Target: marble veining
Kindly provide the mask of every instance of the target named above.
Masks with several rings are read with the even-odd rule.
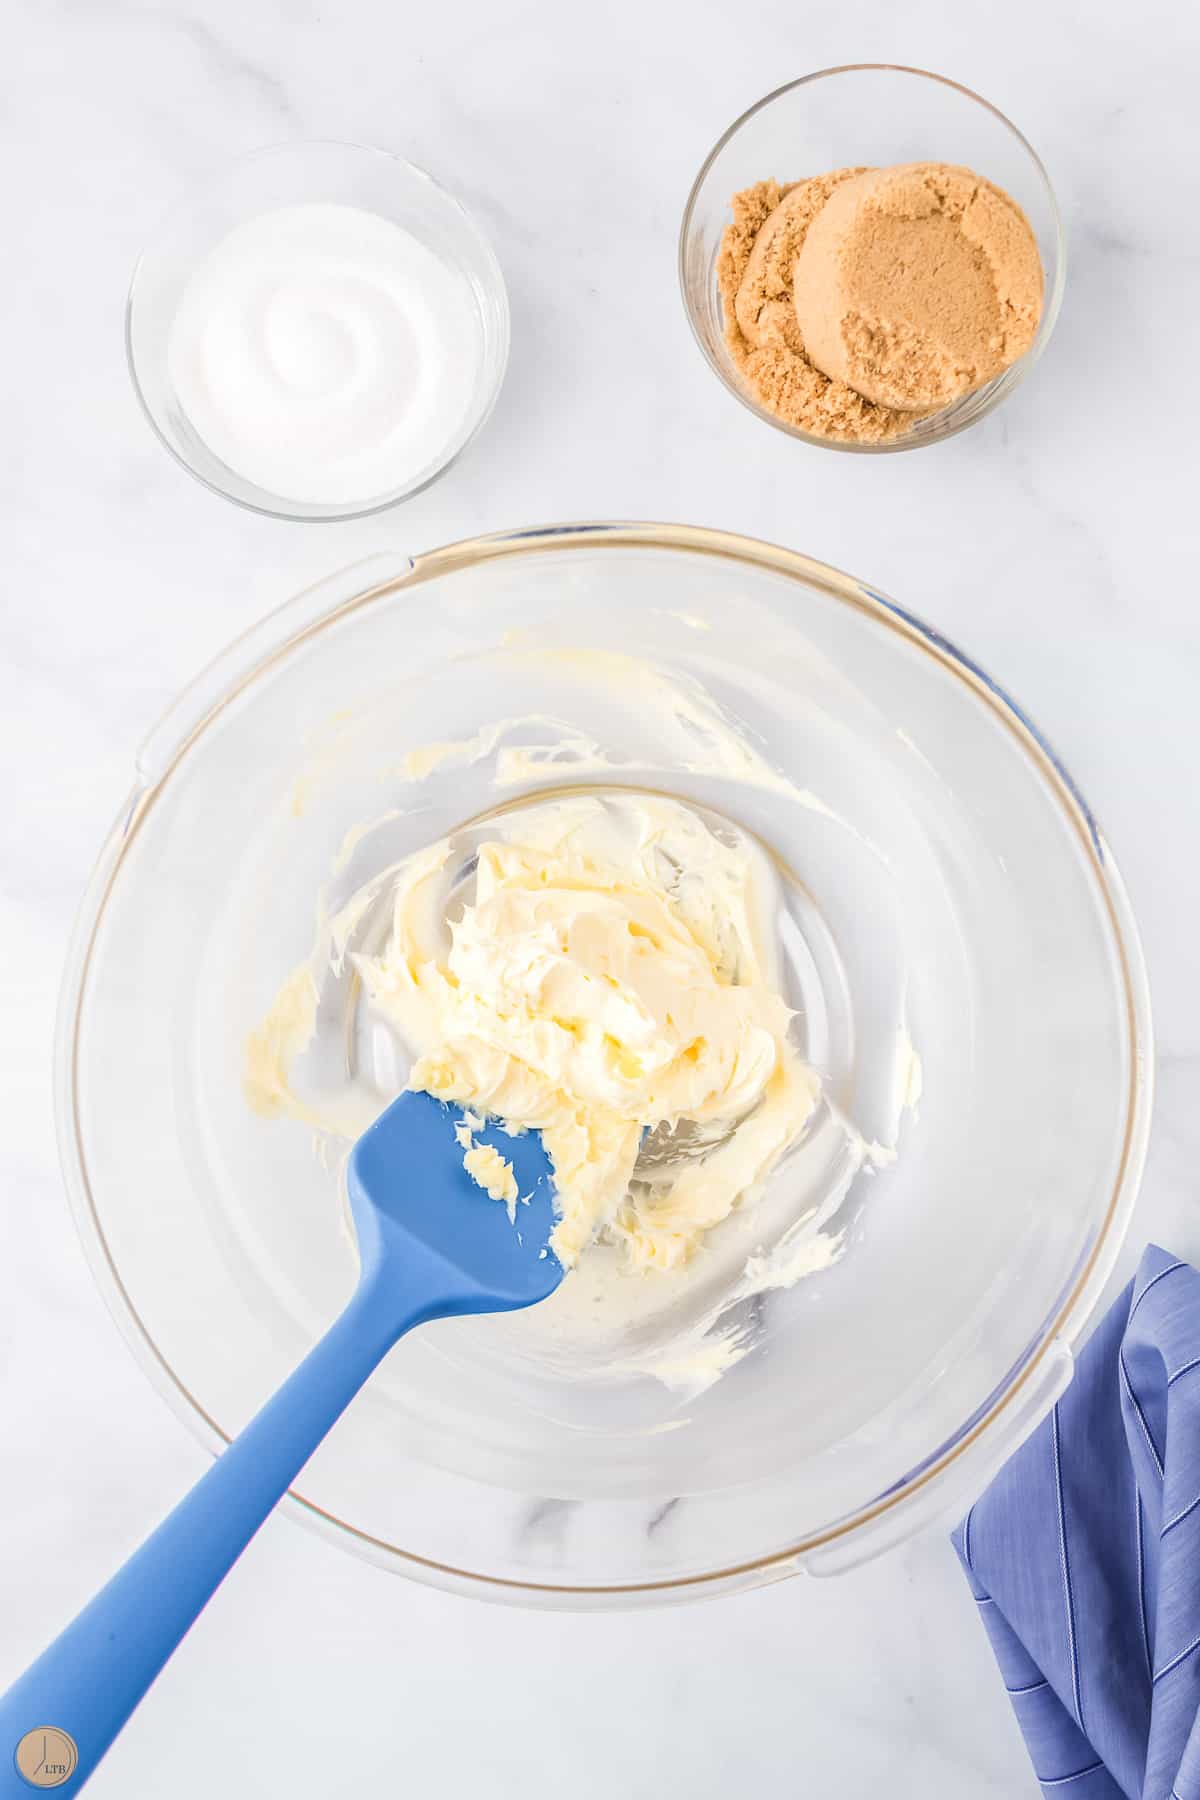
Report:
[[[1148,1237],[1199,1260],[1200,1041],[1200,609],[1194,601],[1197,235],[1182,176],[1200,156],[1191,15],[1167,0],[1075,10],[1010,0],[1000,32],[990,11],[940,0],[783,11],[769,0],[669,0],[593,13],[540,0],[411,9],[376,0],[167,0],[155,7],[12,0],[0,84],[9,341],[0,478],[4,579],[0,615],[0,973],[5,1004],[0,1043],[0,1683],[6,1683],[202,1469],[205,1457],[147,1386],[105,1314],[68,1219],[55,1159],[50,1067],[56,989],[72,916],[100,840],[130,787],[135,749],[183,681],[260,614],[330,570],[384,547],[416,550],[480,531],[565,518],[649,517],[729,527],[788,543],[874,582],[958,642],[1027,707],[1085,792],[1128,881],[1146,940],[1162,1056],[1151,1162],[1120,1279]],[[1034,1800],[1037,1791],[968,1594],[944,1537],[931,1534],[844,1578],[794,1581],[703,1607],[575,1618],[472,1604],[393,1580],[284,1520],[271,1522],[90,1786],[96,1798],[270,1791],[320,1799],[405,1786],[415,1793],[582,1800],[837,1795],[843,1800]],[[1063,207],[1071,251],[1064,313],[1044,362],[1007,405],[974,430],[934,450],[871,461],[825,455],[773,435],[723,394],[690,340],[675,288],[675,229],[698,162],[737,112],[785,78],[860,57],[928,65],[972,84],[1016,119],[1046,161]],[[510,376],[489,428],[449,477],[393,513],[347,526],[294,527],[240,513],[198,487],[160,451],[140,416],[123,367],[122,306],[134,256],[179,187],[235,154],[290,136],[341,136],[396,148],[458,190],[491,233],[511,289],[514,336]],[[553,1549],[570,1509],[555,1501],[513,1507],[513,1527]],[[652,1535],[686,1524],[687,1503],[646,1513]],[[662,1782],[663,1707],[672,1721],[672,1782]]]

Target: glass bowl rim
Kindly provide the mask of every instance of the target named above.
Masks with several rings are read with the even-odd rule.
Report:
[[[322,137],[274,141],[225,162],[190,184],[162,214],[139,251],[131,272],[124,313],[124,340],[127,371],[140,409],[159,443],[183,470],[210,492],[253,514],[299,524],[335,523],[375,516],[425,491],[454,466],[480,433],[496,406],[505,379],[511,350],[511,310],[503,271],[491,241],[467,206],[429,171],[394,151],[348,139]],[[214,192],[240,170],[271,158],[314,149],[330,149],[390,163],[422,182],[442,202],[458,214],[472,235],[485,267],[488,296],[496,311],[497,353],[495,374],[473,426],[461,443],[420,482],[366,503],[298,511],[278,496],[273,504],[243,496],[198,470],[162,428],[152,410],[139,372],[134,343],[134,311],[143,264],[163,236],[202,194]]]
[[[542,1582],[454,1566],[386,1542],[304,1497],[302,1477],[281,1503],[291,1515],[369,1561],[450,1591],[529,1605],[632,1605],[724,1591],[796,1572],[810,1553],[841,1545],[937,1485],[946,1486],[956,1462],[998,1424],[1054,1346],[1068,1347],[1078,1338],[1116,1262],[1136,1199],[1147,1148],[1153,1093],[1153,1036],[1147,975],[1138,932],[1125,888],[1093,815],[1060,758],[1007,692],[944,636],[877,590],[799,552],[720,529],[649,522],[582,522],[501,532],[455,542],[408,559],[406,566],[296,625],[293,610],[307,595],[298,594],[229,646],[183,693],[199,697],[203,709],[158,771],[135,783],[99,854],[76,919],[60,991],[55,1047],[55,1114],[60,1163],[69,1203],[88,1264],[112,1315],[143,1371],[195,1436],[216,1456],[232,1437],[185,1386],[139,1316],[108,1245],[89,1181],[78,1101],[80,1023],[96,941],[128,847],[142,821],[191,747],[227,708],[288,653],[349,614],[430,579],[511,555],[577,547],[655,549],[707,555],[783,574],[859,610],[921,650],[987,705],[1045,781],[1084,852],[1106,911],[1119,964],[1131,1058],[1124,1133],[1113,1188],[1092,1242],[1032,1342],[982,1405],[899,1483],[795,1544],[715,1569],[655,1579],[596,1583]],[[1003,1449],[1009,1455],[1024,1431]]]
[[[862,62],[828,66],[783,83],[750,105],[723,132],[704,159],[690,189],[681,220],[677,248],[677,273],[683,305],[691,333],[707,365],[726,388],[748,411],[768,425],[807,445],[849,454],[891,454],[931,447],[950,439],[979,422],[1004,401],[1027,376],[1046,349],[1061,310],[1067,269],[1067,244],[1060,207],[1044,163],[1022,131],[1000,109],[970,87],[934,71],[899,63]],[[811,433],[782,420],[755,401],[711,353],[702,338],[688,290],[686,259],[693,217],[703,185],[721,152],[753,117],[790,92],[828,78],[864,73],[889,73],[916,77],[951,89],[988,111],[1020,143],[1044,186],[1054,225],[1055,276],[1045,300],[1034,343],[1020,360],[997,378],[986,404],[970,416],[915,442],[903,439],[866,442],[834,439]]]

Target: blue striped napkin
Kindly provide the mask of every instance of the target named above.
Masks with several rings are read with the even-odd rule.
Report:
[[[1133,1280],[1081,1353],[1075,1378],[1050,1417],[1018,1452],[968,1514],[954,1538],[1044,1793],[1053,1800],[1200,1800],[1200,1273],[1152,1245]]]

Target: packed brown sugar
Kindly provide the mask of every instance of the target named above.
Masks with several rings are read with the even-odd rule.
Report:
[[[735,195],[717,266],[729,349],[754,399],[784,422],[813,434],[848,441],[880,441],[901,435],[919,421],[994,378],[1031,347],[1041,315],[1042,274],[1036,241],[1021,209],[1001,190],[964,168],[926,163],[879,169],[845,168],[785,186],[769,179]]]

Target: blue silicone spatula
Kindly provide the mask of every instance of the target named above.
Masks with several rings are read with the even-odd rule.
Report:
[[[396,1342],[412,1328],[436,1318],[522,1309],[550,1296],[564,1273],[548,1244],[554,1221],[552,1171],[538,1132],[514,1137],[484,1130],[477,1141],[494,1144],[513,1167],[521,1199],[514,1224],[505,1206],[488,1197],[466,1172],[454,1128],[463,1115],[424,1094],[403,1093],[357,1143],[349,1161],[348,1188],[361,1258],[361,1276],[348,1306],[291,1376],[135,1554],[0,1700],[0,1797],[51,1787],[63,1798],[82,1786],[218,1586],[349,1403]]]

